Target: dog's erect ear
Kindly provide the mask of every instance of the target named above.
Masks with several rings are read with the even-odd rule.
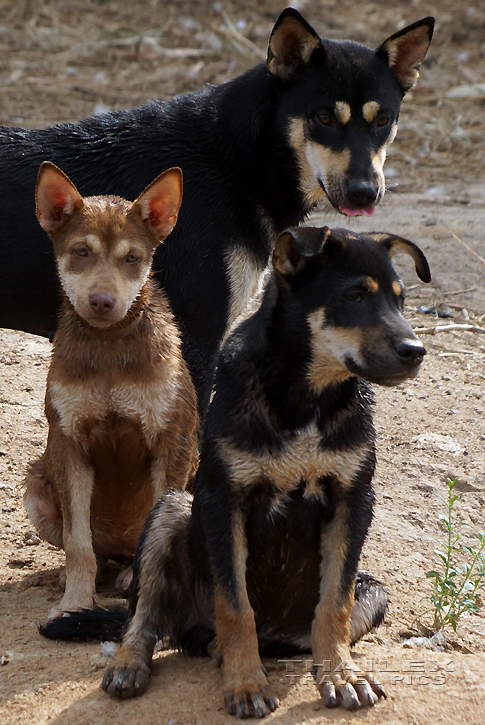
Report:
[[[46,161],[42,163],[40,167],[35,191],[36,215],[39,222],[45,231],[49,234],[56,233],[68,220],[75,212],[83,206],[83,200],[77,189],[64,172],[51,162]]]
[[[428,283],[431,281],[431,274],[429,265],[427,259],[422,251],[416,244],[409,240],[392,234],[377,232],[370,233],[364,235],[383,244],[388,251],[391,258],[396,254],[400,252],[407,253],[414,261],[417,275],[423,282]]]
[[[318,35],[297,10],[288,7],[280,15],[272,31],[269,42],[267,61],[268,68],[273,75],[283,80],[288,81],[296,77],[309,63],[314,50],[322,45]]]
[[[168,236],[176,224],[179,210],[182,200],[182,172],[180,168],[174,167],[169,169],[156,178],[140,195],[133,203],[131,211],[140,216],[143,222],[154,238],[157,244]]]
[[[386,61],[404,93],[410,89],[416,82],[419,76],[419,68],[426,55],[433,35],[434,23],[434,18],[426,17],[389,37],[376,51],[376,55]]]
[[[273,254],[272,261],[273,267],[281,273],[284,277],[289,278],[293,277],[303,269],[309,260],[321,252],[326,241],[331,233],[328,227],[317,228],[313,227],[303,227],[301,228],[293,228],[285,231],[278,237]]]

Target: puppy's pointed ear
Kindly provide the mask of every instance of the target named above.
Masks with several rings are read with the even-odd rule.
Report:
[[[386,61],[404,93],[410,89],[416,82],[419,76],[419,68],[427,53],[433,34],[435,18],[427,17],[403,29],[391,36],[375,51],[376,55]]]
[[[40,167],[35,191],[36,215],[39,222],[45,231],[50,235],[57,233],[72,216],[78,210],[83,206],[83,200],[77,189],[64,172],[51,162],[46,161],[42,163]]]
[[[169,169],[156,178],[140,195],[132,204],[131,211],[139,216],[157,244],[168,236],[176,224],[179,210],[182,200],[182,172],[180,168],[174,167]]]
[[[269,42],[267,64],[270,71],[273,75],[285,81],[293,80],[310,63],[311,57],[315,49],[321,46],[321,41],[318,35],[297,10],[288,7],[280,15],[272,31]]]
[[[414,261],[417,275],[423,282],[428,283],[431,281],[431,274],[429,265],[427,259],[422,251],[416,244],[409,240],[392,234],[377,232],[364,234],[373,240],[383,244],[388,251],[391,258],[399,252],[403,252],[411,256]]]
[[[326,241],[331,233],[328,227],[319,228],[305,227],[300,228],[293,228],[284,232],[278,237],[273,254],[272,261],[274,268],[289,280],[303,270],[309,260],[316,256],[321,252]]]

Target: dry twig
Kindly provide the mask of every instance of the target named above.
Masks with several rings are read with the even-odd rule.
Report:
[[[429,334],[434,335],[439,332],[449,332],[457,330],[461,330],[474,332],[485,333],[485,328],[476,325],[466,324],[451,324],[447,325],[436,325],[428,327],[414,328],[415,334]]]

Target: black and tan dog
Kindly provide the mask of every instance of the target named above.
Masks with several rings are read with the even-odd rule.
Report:
[[[40,162],[49,158],[73,178],[84,196],[112,193],[131,200],[164,168],[179,166],[184,172],[184,198],[177,226],[165,244],[156,250],[154,265],[157,280],[165,289],[182,333],[184,354],[197,390],[200,411],[206,409],[219,345],[230,323],[242,312],[269,260],[278,234],[288,227],[299,224],[319,201],[343,215],[371,214],[386,192],[383,168],[387,148],[395,136],[402,97],[416,81],[433,33],[433,18],[424,19],[392,35],[374,51],[355,42],[323,40],[295,9],[287,9],[279,17],[270,36],[267,62],[220,86],[213,86],[167,101],[154,101],[134,110],[115,112],[49,128],[29,130],[0,127],[0,326],[49,336],[56,327],[56,316],[61,299],[50,242],[36,223],[33,203],[30,209],[24,200],[32,198]]]
[[[367,381],[391,386],[415,375],[426,352],[401,314],[405,292],[389,258],[400,250],[412,255],[420,279],[431,279],[425,255],[410,241],[388,234],[356,235],[344,230],[304,228],[288,231],[279,237],[273,256],[274,269],[259,310],[232,333],[219,356],[214,393],[205,422],[200,465],[195,481],[194,499],[184,492],[168,492],[152,511],[138,546],[127,633],[114,663],[105,674],[102,687],[114,696],[129,697],[142,693],[148,684],[151,657],[157,636],[169,636],[174,645],[190,653],[204,654],[215,634],[215,647],[223,661],[223,687],[227,711],[240,717],[262,717],[279,704],[267,683],[258,652],[281,646],[313,650],[315,677],[325,705],[352,709],[375,703],[384,690],[352,662],[348,646],[381,621],[387,604],[382,585],[356,571],[373,510],[374,432],[371,413],[372,394]],[[58,621],[57,628],[43,632],[52,637],[96,634],[93,624],[106,636],[117,614],[98,610]]]

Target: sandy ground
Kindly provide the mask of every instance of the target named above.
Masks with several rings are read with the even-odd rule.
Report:
[[[428,571],[437,567],[434,538],[445,539],[439,515],[445,511],[433,491],[445,492],[447,477],[456,478],[462,496],[455,515],[467,538],[485,529],[485,463],[482,455],[485,436],[485,334],[454,329],[434,335],[421,335],[429,351],[418,378],[393,389],[377,389],[378,468],[375,480],[377,498],[375,520],[364,551],[362,568],[379,577],[388,588],[391,602],[385,623],[356,646],[354,655],[364,669],[371,669],[387,688],[388,698],[372,709],[354,713],[323,709],[308,675],[309,661],[264,662],[282,705],[267,722],[316,725],[329,721],[427,725],[444,722],[481,725],[485,718],[485,613],[464,615],[456,633],[448,632],[445,652],[409,648],[406,639],[420,623],[431,624]],[[173,652],[157,652],[149,691],[137,701],[115,702],[98,689],[106,659],[99,644],[59,644],[41,639],[36,627],[60,596],[57,580],[64,554],[37,539],[22,506],[22,480],[27,462],[42,452],[47,432],[43,411],[44,387],[50,352],[49,341],[13,331],[0,331],[0,723],[70,723],[211,724],[235,722],[223,710],[219,673],[211,661],[188,658]],[[257,61],[238,52],[214,26],[227,27],[210,4],[146,3],[137,14],[124,3],[68,2],[47,4],[39,14],[27,0],[18,4],[0,3],[0,44],[7,53],[0,62],[0,81],[6,97],[0,113],[3,123],[33,125],[79,117],[93,111],[95,102],[114,106],[112,84],[103,90],[96,73],[125,74],[118,107],[130,106],[152,95],[164,96],[208,81],[219,82]],[[404,131],[389,158],[390,180],[400,180],[400,193],[390,193],[372,220],[344,220],[355,230],[378,229],[401,233],[421,245],[429,259],[433,275],[432,285],[419,284],[408,258],[396,258],[408,288],[406,315],[416,329],[451,324],[471,324],[485,329],[485,238],[485,179],[473,170],[484,149],[472,134],[461,140],[428,128],[425,113],[440,119],[437,103],[417,102],[433,93],[445,93],[443,73],[450,88],[467,80],[461,67],[484,82],[485,33],[478,6],[473,16],[445,2],[428,6],[418,1],[395,11],[408,22],[433,11],[442,19],[432,63],[423,73],[423,97],[416,94],[403,113]],[[385,5],[371,3],[357,20],[350,3],[327,0],[302,8],[310,20],[332,10],[334,37],[350,35],[364,41],[367,31],[376,42],[395,30]],[[133,33],[154,34],[150,13],[163,11],[167,18],[158,42],[166,48],[206,48],[210,31],[222,44],[209,55],[178,57],[131,50],[113,43],[131,35],[116,33],[121,26]],[[249,18],[247,27],[237,26],[260,50],[280,8],[277,3],[239,5],[223,4],[231,21]],[[466,122],[479,135],[473,116],[483,107],[480,99],[453,106],[443,101],[443,123],[455,113],[454,125]],[[446,320],[416,312],[421,304],[451,312]],[[317,215],[315,224],[343,225],[342,217]],[[100,595],[103,602],[114,601],[113,574]],[[452,63],[453,56],[469,51],[471,60]],[[418,137],[429,150],[413,153]],[[100,57],[99,43],[104,40],[107,57]]]

